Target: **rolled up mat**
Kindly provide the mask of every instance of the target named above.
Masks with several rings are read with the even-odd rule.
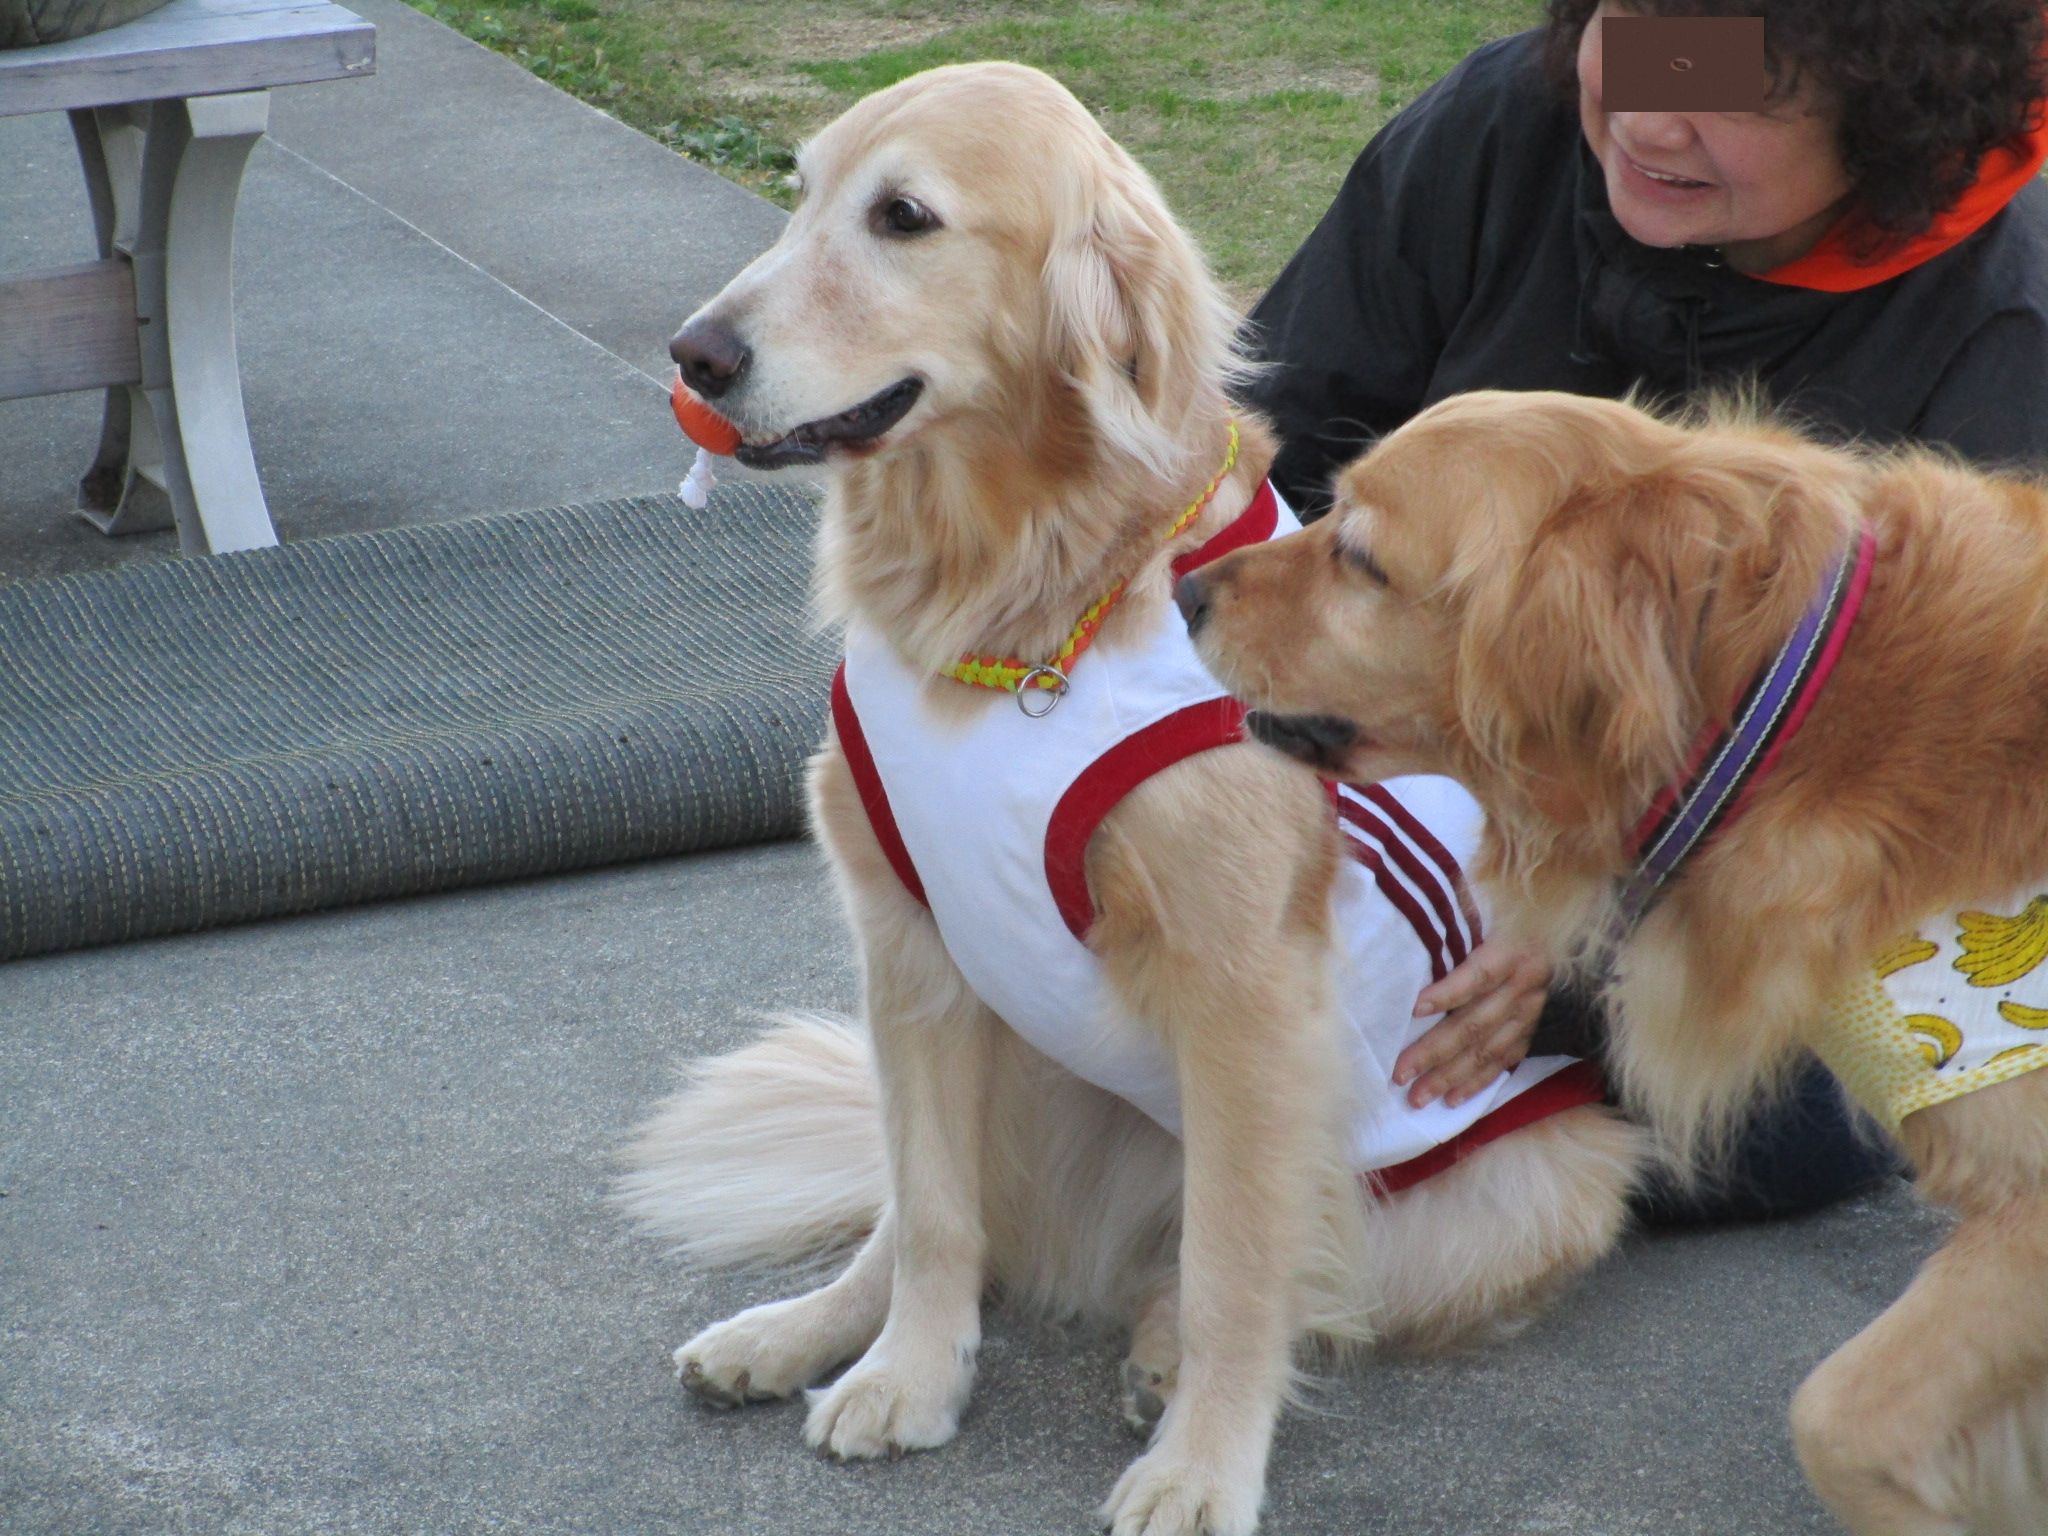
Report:
[[[802,830],[802,763],[821,739],[836,643],[807,626],[806,596],[815,503],[806,492],[740,482],[722,487],[702,513],[662,496],[500,515],[0,587],[0,959],[793,834]]]

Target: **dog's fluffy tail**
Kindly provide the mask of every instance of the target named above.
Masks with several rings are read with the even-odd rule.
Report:
[[[842,1019],[815,1013],[771,1015],[769,1031],[740,1050],[692,1062],[685,1085],[638,1128],[623,1154],[629,1170],[616,1183],[612,1198],[634,1221],[693,1261],[714,1266],[792,1264],[825,1257],[854,1244],[872,1228],[886,1203],[888,1187],[878,1085],[869,1044],[862,1030]]]
[[[690,1062],[683,1087],[632,1134],[611,1199],[636,1223],[693,1262],[710,1267],[808,1266],[849,1249],[875,1227],[890,1197],[878,1080],[869,1040],[861,1027],[836,1017],[795,1012],[771,1016],[761,1037],[735,1051]],[[1046,1316],[1120,1322],[1174,1270],[1182,1166],[1178,1142],[1129,1104],[1062,1071],[1007,1030],[998,1032],[981,1166],[990,1276],[1013,1305]]]

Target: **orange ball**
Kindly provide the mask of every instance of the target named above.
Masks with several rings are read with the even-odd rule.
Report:
[[[738,429],[687,387],[679,374],[671,390],[671,403],[677,422],[686,436],[699,447],[719,456],[731,456],[740,445],[741,435]]]

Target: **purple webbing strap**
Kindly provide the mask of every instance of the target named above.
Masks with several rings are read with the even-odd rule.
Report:
[[[1808,686],[1820,661],[1838,635],[1852,623],[1860,603],[1849,601],[1853,587],[1859,601],[1872,551],[1872,536],[1864,529],[1837,559],[1818,595],[1746,697],[1738,715],[1719,740],[1660,828],[1620,893],[1617,937],[1634,928],[1652,907],[1670,879],[1723,820],[1768,754]]]

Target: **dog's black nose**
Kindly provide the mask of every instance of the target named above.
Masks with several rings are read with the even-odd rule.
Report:
[[[730,388],[747,366],[752,354],[737,335],[724,325],[701,316],[686,324],[671,341],[669,351],[691,389],[706,399],[717,399]]]
[[[1179,578],[1174,589],[1175,602],[1186,622],[1189,635],[1194,636],[1206,620],[1209,612],[1209,593],[1207,585],[1198,573],[1190,573]]]

